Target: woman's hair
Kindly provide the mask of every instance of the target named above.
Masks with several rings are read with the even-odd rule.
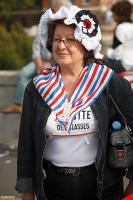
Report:
[[[48,27],[48,39],[46,45],[47,49],[52,53],[52,48],[53,40],[55,29],[58,24],[63,24],[64,26],[64,19],[60,19],[58,20],[57,20],[49,22]],[[102,60],[100,59],[95,59],[94,55],[94,51],[92,50],[88,51],[83,45],[84,51],[84,64],[94,63],[94,62],[102,64]],[[74,27],[73,28],[74,30],[76,27],[76,25],[74,24],[72,24],[68,26]]]
[[[120,17],[120,20],[125,21],[130,21],[131,23],[131,17],[133,9],[133,5],[127,0],[121,0],[123,1],[119,1],[114,4],[111,8],[111,11],[119,17]]]

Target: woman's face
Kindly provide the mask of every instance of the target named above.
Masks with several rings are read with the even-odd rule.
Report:
[[[76,40],[75,41],[74,34],[74,29],[73,27],[62,24],[58,24],[55,29],[53,40],[52,49],[53,56],[55,60],[60,66],[78,64],[79,66],[80,62],[82,66],[83,65],[84,55],[84,48],[81,43]]]

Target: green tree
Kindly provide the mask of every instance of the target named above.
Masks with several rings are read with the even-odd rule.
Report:
[[[6,31],[6,29],[5,28],[0,26],[0,39],[1,37],[0,44],[0,70],[8,70],[19,69],[23,67],[26,64],[31,61],[32,51],[32,46],[33,38],[29,37],[24,31],[22,26],[19,24],[17,24],[13,26],[11,32]]]
[[[5,18],[9,18],[12,12],[18,10],[22,10],[26,8],[28,8],[34,5],[34,0],[0,0],[0,15]]]
[[[19,65],[21,63],[19,59],[19,56],[17,55],[16,48],[15,44],[12,38],[8,32],[2,27],[0,27],[0,39],[1,37],[0,44],[0,70],[3,69],[1,70],[8,69],[12,69],[14,66],[15,70]]]

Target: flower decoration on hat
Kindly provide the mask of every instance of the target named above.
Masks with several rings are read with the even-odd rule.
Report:
[[[75,17],[77,21],[77,23],[82,30],[85,35],[86,33],[89,37],[93,37],[96,36],[96,35],[98,31],[98,21],[95,15],[93,15],[90,11],[84,10],[82,10],[78,12]]]
[[[52,13],[52,10],[50,9],[47,10],[42,16],[40,20],[38,31],[38,32],[42,46],[45,46],[46,48],[46,43],[48,39],[48,25],[49,21],[54,21],[60,19],[64,19],[64,24],[68,25],[75,24],[76,26],[74,33],[74,35],[75,39],[82,43],[82,44],[88,51],[93,50],[95,58],[101,59],[104,56],[100,53],[101,49],[101,43],[100,45],[101,37],[101,31],[99,25],[99,23],[97,17],[88,10],[83,10],[80,8],[76,6],[72,6],[68,7],[61,7],[56,13]]]
[[[100,42],[101,38],[101,31],[99,25],[99,23],[97,17],[88,10],[81,10],[83,9],[77,10],[76,8],[74,9],[78,11],[76,13],[72,12],[73,13],[69,13],[68,17],[64,20],[64,23],[67,25],[75,24],[76,26],[76,28],[74,34],[75,39],[82,43],[83,45],[88,51],[93,50],[94,50],[94,54],[95,58],[99,59],[103,58],[103,56],[100,52],[101,50],[101,46]]]

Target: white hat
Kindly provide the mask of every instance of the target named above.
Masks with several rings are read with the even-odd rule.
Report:
[[[101,32],[96,16],[89,11],[88,10],[84,10],[76,6],[71,6],[69,7],[61,7],[56,13],[52,13],[52,10],[50,9],[47,10],[41,17],[38,29],[38,34],[39,34],[42,45],[46,45],[48,38],[48,26],[47,26],[49,21],[54,21],[60,19],[64,19],[64,24],[68,25],[75,24],[76,26],[76,30],[75,28],[74,35],[75,39],[81,42],[82,44],[88,51],[93,50],[95,58],[100,59],[104,56],[100,53],[101,49],[101,43],[100,45],[101,36]]]

